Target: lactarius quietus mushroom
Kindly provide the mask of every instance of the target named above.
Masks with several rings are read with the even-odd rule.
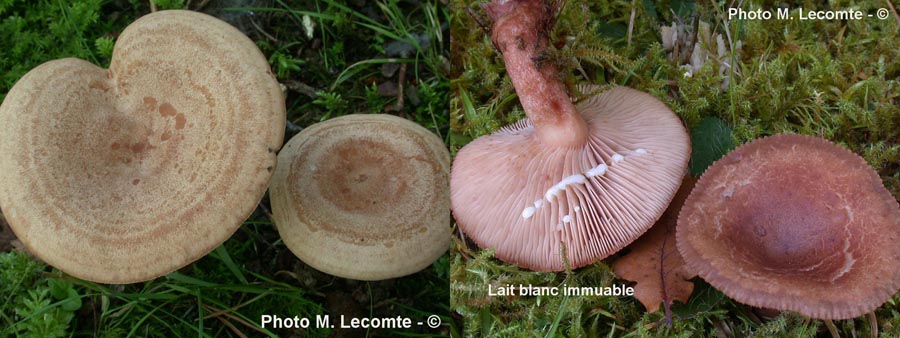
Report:
[[[765,138],[745,144],[712,165],[703,175],[687,200],[679,216],[677,231],[677,246],[689,267],[712,285],[737,301],[754,306],[793,311],[818,319],[848,319],[870,312],[888,300],[900,287],[900,205],[884,187],[878,175],[860,156],[818,137],[785,134]]]
[[[283,136],[285,116],[284,99],[265,58],[252,41],[225,22],[204,14],[186,11],[161,11],[142,17],[127,27],[117,39],[109,71],[77,59],[52,60],[28,72],[11,90],[0,108],[0,204],[11,227],[31,253],[53,266],[76,277],[103,283],[127,283],[148,280],[175,270],[203,256],[227,239],[255,208],[266,189]]]
[[[439,138],[419,125],[399,117],[388,115],[347,115],[313,125],[292,138],[278,156],[278,164],[272,183],[270,197],[277,228],[287,247],[304,262],[323,272],[341,277],[362,280],[380,280],[408,275],[427,267],[449,248],[449,152]]]
[[[650,228],[665,210],[681,183],[690,153],[689,138],[680,121],[664,104],[647,94],[623,87],[614,88],[574,105],[553,64],[540,61],[548,45],[546,24],[551,13],[540,0],[497,0],[484,7],[493,20],[492,39],[502,54],[509,75],[528,118],[488,136],[481,137],[462,148],[455,158],[451,175],[451,204],[454,216],[462,230],[481,247],[494,249],[497,258],[532,270],[555,271],[587,265],[618,251]],[[585,93],[593,88],[583,86]]]

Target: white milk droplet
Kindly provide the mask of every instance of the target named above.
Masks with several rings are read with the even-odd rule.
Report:
[[[578,184],[582,184],[586,183],[586,177],[580,174],[576,174],[565,178],[555,185],[546,191],[545,196],[548,201],[552,201],[551,198],[557,196],[561,191],[565,190],[567,185]]]
[[[528,207],[523,210],[522,215],[523,218],[527,219],[534,215],[536,211],[537,210],[533,207]]]
[[[589,170],[584,174],[588,177],[594,178],[592,177],[602,176],[606,171],[608,167],[606,164],[601,164],[596,167]]]

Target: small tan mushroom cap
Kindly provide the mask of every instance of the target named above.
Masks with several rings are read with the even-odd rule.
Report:
[[[291,139],[280,154],[270,193],[273,215],[279,232],[287,247],[304,262],[321,271],[340,277],[362,280],[380,280],[408,275],[426,268],[448,250],[450,217],[449,206],[449,152],[438,137],[413,122],[392,115],[347,115],[313,125]]]
[[[900,287],[900,207],[876,173],[860,156],[818,137],[783,134],[754,141],[740,147],[715,163],[706,171],[687,200],[679,216],[677,231],[677,245],[689,267],[712,285],[737,301],[755,306],[794,311],[819,319],[844,319],[856,317],[871,311],[887,301]]]
[[[482,248],[494,249],[497,258],[529,269],[543,271],[562,271],[565,267],[562,251],[564,245],[569,267],[575,268],[590,264],[623,248],[649,229],[664,212],[681,183],[690,153],[690,140],[679,118],[661,102],[648,94],[624,87],[617,87],[582,101],[576,107],[587,124],[590,135],[587,143],[579,147],[553,147],[541,143],[532,124],[527,119],[470,143],[457,153],[451,175],[451,208],[461,229]],[[581,92],[589,92],[594,88],[584,87]]]
[[[50,61],[28,72],[11,90],[0,108],[0,204],[13,230],[31,252],[49,264],[79,278],[105,283],[128,283],[148,280],[175,270],[205,255],[226,240],[255,208],[266,189],[283,136],[285,116],[284,99],[264,56],[247,37],[226,23],[208,15],[186,11],[163,11],[143,16],[125,29],[117,40],[109,71],[75,58]]]

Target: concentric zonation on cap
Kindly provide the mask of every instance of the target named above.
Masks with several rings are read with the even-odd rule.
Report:
[[[77,59],[54,60],[39,66],[19,80],[0,107],[0,197],[0,206],[13,229],[32,254],[65,272],[84,279],[106,283],[129,283],[151,279],[189,264],[225,241],[255,208],[266,189],[283,136],[285,116],[283,95],[264,57],[252,41],[230,25],[208,15],[186,11],[161,11],[141,17],[118,36],[109,71]]]
[[[303,261],[316,269],[336,276],[362,280],[379,280],[407,275],[422,270],[448,250],[450,217],[449,206],[449,153],[442,141],[429,131],[411,121],[391,115],[347,115],[313,125],[291,139],[277,158],[279,162],[270,193],[274,217],[279,233],[289,249]]]

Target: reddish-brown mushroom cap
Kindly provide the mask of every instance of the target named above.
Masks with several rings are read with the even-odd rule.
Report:
[[[712,285],[737,301],[755,306],[794,311],[819,319],[843,319],[855,317],[871,311],[889,299],[900,287],[900,206],[885,188],[876,172],[859,156],[821,138],[797,135],[776,135],[745,144],[711,166],[700,179],[680,214],[677,231],[677,245],[689,267]]]
[[[561,251],[564,246],[569,266],[573,268],[590,264],[621,249],[649,229],[665,210],[681,182],[690,152],[689,139],[680,121],[665,105],[648,94],[618,86],[579,103],[576,108],[587,124],[588,140],[584,145],[575,147],[555,147],[542,143],[533,125],[527,119],[494,134],[477,139],[458,152],[451,174],[451,206],[458,224],[466,234],[483,248],[494,249],[499,259],[534,270],[559,271],[566,267]]]

